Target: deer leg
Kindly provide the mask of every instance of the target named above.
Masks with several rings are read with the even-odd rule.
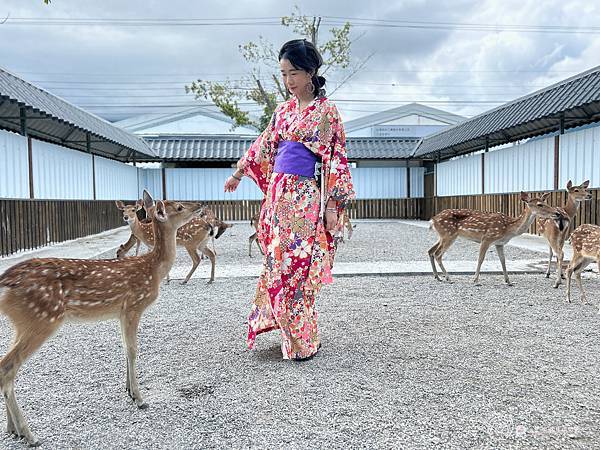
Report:
[[[438,247],[434,252],[434,257],[440,267],[442,271],[446,281],[450,282],[450,278],[446,270],[442,260],[443,256],[455,241],[457,236],[452,236],[445,240],[440,240]]]
[[[37,438],[33,435],[19,406],[14,391],[14,380],[19,369],[26,359],[38,349],[50,336],[55,329],[58,328],[59,324],[51,325],[37,322],[34,326],[24,331],[17,332],[17,335],[13,344],[5,356],[0,361],[0,387],[5,401],[7,412],[7,431],[20,437],[24,437],[30,446],[38,446],[40,443]]]
[[[129,396],[133,399],[137,407],[141,409],[146,409],[149,405],[144,402],[139,389],[139,385],[137,379],[137,353],[138,349],[137,334],[140,317],[140,314],[136,311],[130,311],[124,313],[121,318],[121,323],[122,333],[126,348],[127,354],[127,379],[126,384]]]
[[[496,245],[496,250],[501,263],[502,268],[505,281],[507,285],[512,286],[512,284],[509,280],[509,279],[506,267],[504,250],[504,246],[502,245]]]
[[[257,236],[257,234],[255,233],[248,238],[249,242],[249,257],[252,257],[251,251],[252,243],[253,243]]]
[[[564,259],[564,252],[561,246],[559,249],[557,249],[557,273],[556,280],[554,284],[554,288],[558,288],[562,281],[563,276],[562,271],[562,266]]]
[[[200,248],[201,252],[207,256],[210,259],[211,263],[211,274],[209,282],[210,283],[214,282],[215,274],[216,258],[216,254],[209,248],[205,246]]]
[[[441,280],[438,273],[434,258],[437,250],[440,245],[440,241],[438,241],[428,250],[428,254],[430,259],[430,261],[432,268],[433,273],[436,280],[441,281]]]
[[[137,239],[136,248],[135,256],[138,256],[140,247],[141,245],[141,240]]]
[[[549,252],[548,265],[547,270],[545,275],[547,279],[548,278],[550,277],[551,268],[551,264],[553,255],[553,250],[551,245],[549,245]]]
[[[474,283],[476,285],[480,285],[479,281],[480,273],[480,269],[483,262],[486,254],[491,244],[492,243],[487,241],[483,240],[482,240],[479,253],[478,262],[475,274]]]
[[[182,283],[182,284],[186,284],[187,283],[198,266],[201,260],[196,250],[196,248],[192,247],[186,247],[186,249],[191,257],[193,262],[192,267],[186,277]]]
[[[567,287],[567,294],[566,292],[567,298],[566,300],[569,304],[571,301],[570,295],[571,291],[571,281],[573,269],[573,260],[566,271]]]

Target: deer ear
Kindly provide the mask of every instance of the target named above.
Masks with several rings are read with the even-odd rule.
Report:
[[[567,187],[568,191],[569,190],[571,189],[573,185],[571,180],[569,180],[566,187]]]
[[[148,209],[153,207],[154,205],[154,201],[153,199],[148,191],[144,189],[143,194],[143,204],[145,209],[148,210]]]
[[[530,200],[530,196],[529,194],[522,191],[521,190],[520,196],[521,200],[525,202],[528,202]]]
[[[155,213],[155,217],[158,221],[162,222],[166,222],[168,218],[165,205],[163,201],[159,200],[156,204]]]
[[[136,210],[138,210],[142,208],[143,208],[144,204],[142,199],[138,199],[136,202],[135,207],[136,205]]]
[[[590,181],[591,180],[587,180],[582,184],[582,188],[583,187],[587,189],[589,187]]]
[[[119,200],[120,201],[115,201],[116,207],[120,210],[124,210],[125,208],[125,206],[123,202]]]
[[[542,194],[540,198],[541,200],[545,202],[547,200],[551,193],[549,192],[545,192],[547,193]]]

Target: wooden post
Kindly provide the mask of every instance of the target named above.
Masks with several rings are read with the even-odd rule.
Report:
[[[563,113],[560,118],[559,127],[559,135],[555,136],[554,145],[554,190],[559,190],[560,163],[560,135],[564,135],[564,128],[565,124],[564,115]]]
[[[89,154],[91,154],[92,164],[92,174],[93,200],[97,200],[96,189],[96,184],[95,163],[95,157],[91,152],[91,138],[89,133],[86,133],[86,149]]]
[[[20,117],[21,133],[27,140],[28,167],[29,187],[29,198],[32,199],[34,198],[33,169],[32,156],[32,138],[28,135],[26,109],[24,108],[20,108]]]
[[[163,166],[161,169],[162,179],[163,201],[167,199],[166,182],[166,170]]]
[[[406,170],[406,186],[407,198],[411,198],[411,191],[410,184],[411,186],[410,168],[408,164],[407,163]]]
[[[481,155],[481,191],[482,195],[485,194],[485,154],[488,152],[489,148],[489,142],[487,136],[485,139],[485,144],[484,151]]]

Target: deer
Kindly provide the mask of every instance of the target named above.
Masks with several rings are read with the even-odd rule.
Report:
[[[207,246],[210,237],[214,234],[212,227],[206,220],[201,217],[194,217],[187,223],[177,230],[176,237],[177,246],[185,247],[193,262],[192,267],[181,284],[187,284],[189,280],[197,268],[200,262],[200,257],[197,251],[198,249],[211,260],[211,272],[209,283],[214,282],[216,259],[215,253]],[[137,212],[142,206],[142,202],[138,200],[135,205],[126,205],[121,201],[116,201],[115,204],[123,213],[123,218],[131,227],[132,234],[137,240],[136,256],[141,241],[148,247],[154,247],[154,237],[152,224],[141,222],[137,216]],[[121,246],[117,252],[117,258],[122,258],[132,245],[126,247],[132,240],[131,236],[129,241]],[[167,282],[171,281],[167,274]]]
[[[550,278],[551,264],[554,252],[557,258],[557,276],[554,284],[554,288],[558,288],[562,281],[562,268],[564,257],[564,253],[563,249],[565,241],[569,236],[571,227],[567,227],[561,231],[554,220],[537,218],[537,224],[539,229],[548,242],[549,246],[549,257],[546,278]],[[562,212],[565,217],[568,217],[570,222],[573,222],[581,202],[592,199],[592,195],[588,190],[590,181],[588,180],[577,186],[573,186],[572,182],[570,179],[566,186],[568,195],[567,200],[562,208]]]
[[[587,304],[587,299],[581,281],[581,273],[591,262],[595,261],[600,272],[600,226],[589,224],[582,224],[574,230],[570,237],[573,250],[573,256],[566,271],[567,285],[567,302],[571,303],[571,280],[574,272],[581,295],[581,303]],[[598,312],[600,315],[600,307]]]
[[[546,201],[550,193],[546,193],[538,197],[533,197],[521,191],[520,197],[524,204],[524,209],[519,217],[512,217],[496,212],[485,212],[468,209],[445,209],[431,219],[431,227],[438,233],[438,240],[428,251],[429,256],[435,280],[441,281],[435,263],[437,261],[447,282],[451,280],[442,262],[443,255],[459,237],[480,243],[479,256],[474,281],[475,285],[479,285],[480,269],[486,253],[491,245],[495,246],[502,267],[505,283],[512,286],[507,273],[505,261],[504,246],[514,237],[525,233],[536,216],[557,221],[558,226],[561,231],[568,225],[568,219],[562,214],[558,208],[548,205]]]
[[[258,228],[260,215],[260,211],[251,217],[250,221],[250,225],[254,228],[254,233],[248,238],[249,244],[249,257],[252,257],[252,251],[251,253],[252,244],[255,240],[260,253],[264,255],[263,251],[258,240]]]
[[[107,260],[63,259],[59,258],[37,258],[26,260],[7,269],[0,277],[0,312],[8,318],[14,329],[14,340],[8,351],[0,361],[0,385],[7,411],[7,432],[25,439],[31,447],[41,444],[32,432],[15,397],[14,380],[22,364],[67,321],[98,321],[112,319],[119,319],[126,352],[126,391],[140,410],[148,407],[141,394],[137,378],[138,328],[143,313],[158,297],[160,283],[172,267],[176,256],[176,230],[190,220],[201,207],[198,203],[168,201],[154,201],[148,192],[144,191],[144,203],[147,209],[153,209],[151,217],[155,240],[153,250],[141,256]]]
[[[212,250],[216,256],[215,239],[219,238],[227,229],[234,225],[226,223],[216,216],[212,209],[207,206],[204,209],[201,217],[208,222],[211,226],[217,230],[217,231],[212,238]]]

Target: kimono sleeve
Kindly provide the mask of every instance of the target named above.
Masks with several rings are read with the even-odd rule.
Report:
[[[263,193],[266,194],[273,167],[274,153],[277,143],[277,135],[275,127],[276,119],[276,114],[275,112],[268,126],[254,142],[249,148],[241,159],[237,163],[237,168],[242,171],[244,175],[254,180]]]
[[[327,124],[329,128],[328,136],[330,140],[328,146],[330,150],[329,157],[329,162],[326,168],[326,184],[325,201],[330,198],[334,199],[337,203],[337,208],[340,213],[344,210],[347,205],[348,201],[355,197],[352,180],[348,165],[345,131],[336,107],[332,105],[327,114]]]

